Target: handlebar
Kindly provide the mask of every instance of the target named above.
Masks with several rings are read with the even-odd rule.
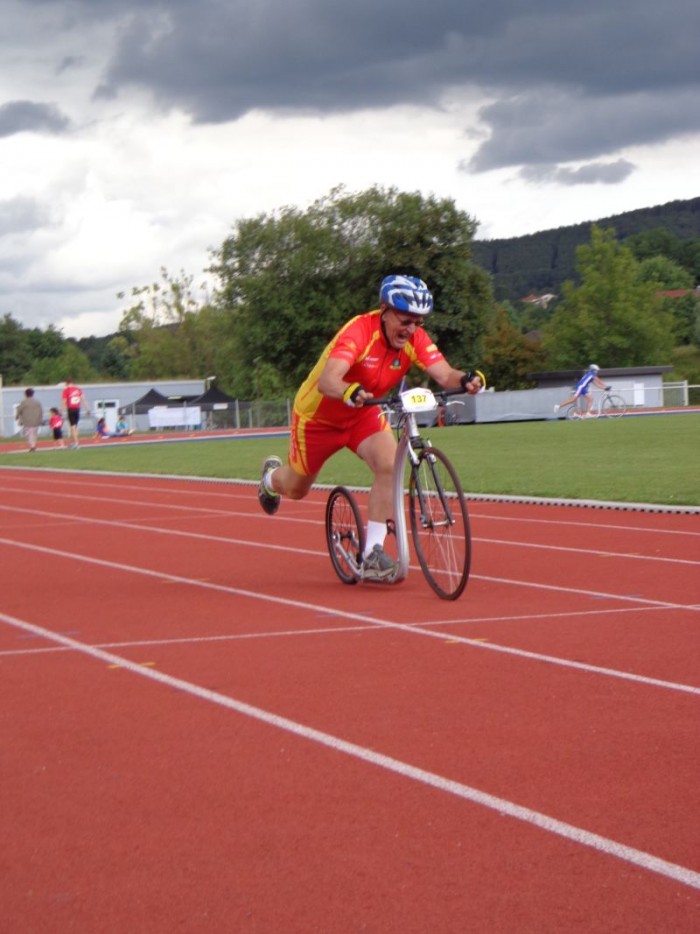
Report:
[[[396,394],[376,399],[365,400],[363,406],[379,405],[387,407],[393,410],[401,410],[403,407],[400,395]],[[431,389],[432,393],[439,402],[444,401],[446,398],[459,395],[461,396],[468,395],[463,388],[459,387],[452,389]]]

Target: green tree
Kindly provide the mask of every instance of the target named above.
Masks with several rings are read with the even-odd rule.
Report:
[[[661,257],[671,260],[687,272],[692,279],[691,286],[700,282],[700,240],[696,237],[682,239],[665,227],[659,227],[639,233],[629,238],[624,242],[634,253],[637,259],[641,261]],[[671,288],[684,286],[667,286]]]
[[[125,380],[129,377],[131,362],[133,358],[131,342],[123,335],[119,334],[110,339],[100,355],[100,372],[111,379],[120,380]]]
[[[640,281],[656,283],[658,289],[667,291],[688,290],[686,295],[660,296],[663,308],[674,320],[674,338],[676,343],[686,345],[693,341],[693,334],[700,295],[693,290],[694,277],[677,262],[665,256],[657,255],[644,260],[640,264]]]
[[[21,383],[25,374],[29,371],[33,360],[32,349],[29,338],[29,332],[25,329],[7,313],[0,321],[0,374],[5,385],[16,385]]]
[[[499,306],[484,339],[483,368],[489,384],[499,391],[531,388],[534,384],[527,378],[527,374],[540,368],[544,358],[544,353],[539,343],[522,334],[519,328],[511,323],[506,307]]]
[[[375,187],[353,196],[338,188],[303,212],[294,208],[239,221],[232,234],[212,256],[212,270],[221,281],[220,301],[232,320],[230,334],[237,395],[252,394],[255,388],[252,360],[265,364],[266,380],[274,370],[281,392],[293,393],[336,330],[353,315],[378,306],[378,290],[382,277],[395,271],[419,276],[428,282],[435,297],[436,311],[429,328],[447,357],[456,365],[467,365],[479,360],[480,340],[493,299],[489,276],[471,263],[469,256],[477,223],[465,213],[457,210],[452,201]]]
[[[58,371],[57,362],[65,353],[69,343],[63,336],[61,332],[52,326],[43,331],[37,328],[29,329],[23,327],[8,314],[0,322],[0,374],[5,385],[16,385],[22,383],[54,383],[53,373]],[[50,374],[49,378],[43,380],[42,373]]]
[[[662,364],[668,361],[673,345],[673,320],[656,295],[657,283],[640,281],[639,264],[630,250],[616,241],[614,229],[604,230],[593,224],[590,243],[577,249],[577,269],[581,284],[577,288],[571,281],[564,284],[562,300],[549,323],[543,330],[543,345],[547,352],[549,365],[556,367],[580,367],[592,361],[607,367]]]
[[[137,301],[123,312],[120,327],[130,346],[127,352],[131,358],[129,373],[134,378],[149,379],[202,377],[211,364],[208,359],[213,355],[214,343],[201,337],[206,330],[206,319],[201,317],[203,309],[192,291],[193,277],[183,274],[173,277],[162,267],[161,281],[131,289],[131,297]],[[121,293],[116,297],[123,299],[126,293]]]
[[[91,382],[97,379],[98,375],[91,365],[85,353],[79,349],[74,341],[66,340],[59,356],[49,356],[36,359],[24,377],[24,381],[38,385],[48,385],[60,383],[71,377],[77,382]]]
[[[643,260],[639,264],[639,281],[656,283],[657,288],[666,290],[683,289],[692,289],[694,285],[694,277],[678,263],[666,256],[656,255]]]

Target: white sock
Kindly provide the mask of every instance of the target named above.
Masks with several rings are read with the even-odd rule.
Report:
[[[366,543],[363,557],[365,557],[370,554],[376,544],[383,546],[387,530],[386,523],[369,520],[367,524],[366,535]]]
[[[272,474],[276,468],[270,468],[265,474],[263,478],[263,484],[268,493],[272,495],[277,495],[277,494],[272,484],[271,477]]]

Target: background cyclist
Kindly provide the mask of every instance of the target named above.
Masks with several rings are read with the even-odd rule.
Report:
[[[476,394],[483,385],[482,375],[452,368],[423,328],[424,319],[433,311],[433,296],[422,279],[401,275],[390,275],[382,281],[379,294],[379,309],[358,315],[345,324],[330,341],[295,397],[287,464],[283,465],[279,457],[271,456],[264,461],[258,496],[262,508],[271,515],[278,511],[281,495],[298,500],[307,495],[325,462],[340,449],[347,447],[367,463],[373,475],[369,497],[368,520],[362,577],[381,581],[395,572],[396,564],[383,550],[388,521],[393,513],[392,475],[397,443],[380,406],[363,406],[366,400],[382,397],[397,385],[412,365],[416,365],[445,389],[461,387],[470,394]]]
[[[557,413],[561,407],[574,402],[580,397],[584,398],[586,406],[586,411],[583,417],[591,417],[592,413],[593,399],[590,393],[590,388],[593,386],[608,391],[611,387],[602,382],[598,375],[599,371],[599,367],[595,364],[591,364],[588,369],[577,383],[572,394],[563,402],[554,406],[554,412]]]

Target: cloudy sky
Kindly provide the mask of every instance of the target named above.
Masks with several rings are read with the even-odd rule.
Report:
[[[293,204],[303,209],[338,185],[357,193],[375,184],[450,198],[479,221],[478,238],[510,237],[700,195],[700,4],[695,0],[527,0],[352,0],[0,0],[0,315],[10,314],[25,327],[58,326],[67,337],[115,332],[125,305],[116,293],[157,280],[162,266],[203,283],[210,249],[221,245],[237,220]]]

